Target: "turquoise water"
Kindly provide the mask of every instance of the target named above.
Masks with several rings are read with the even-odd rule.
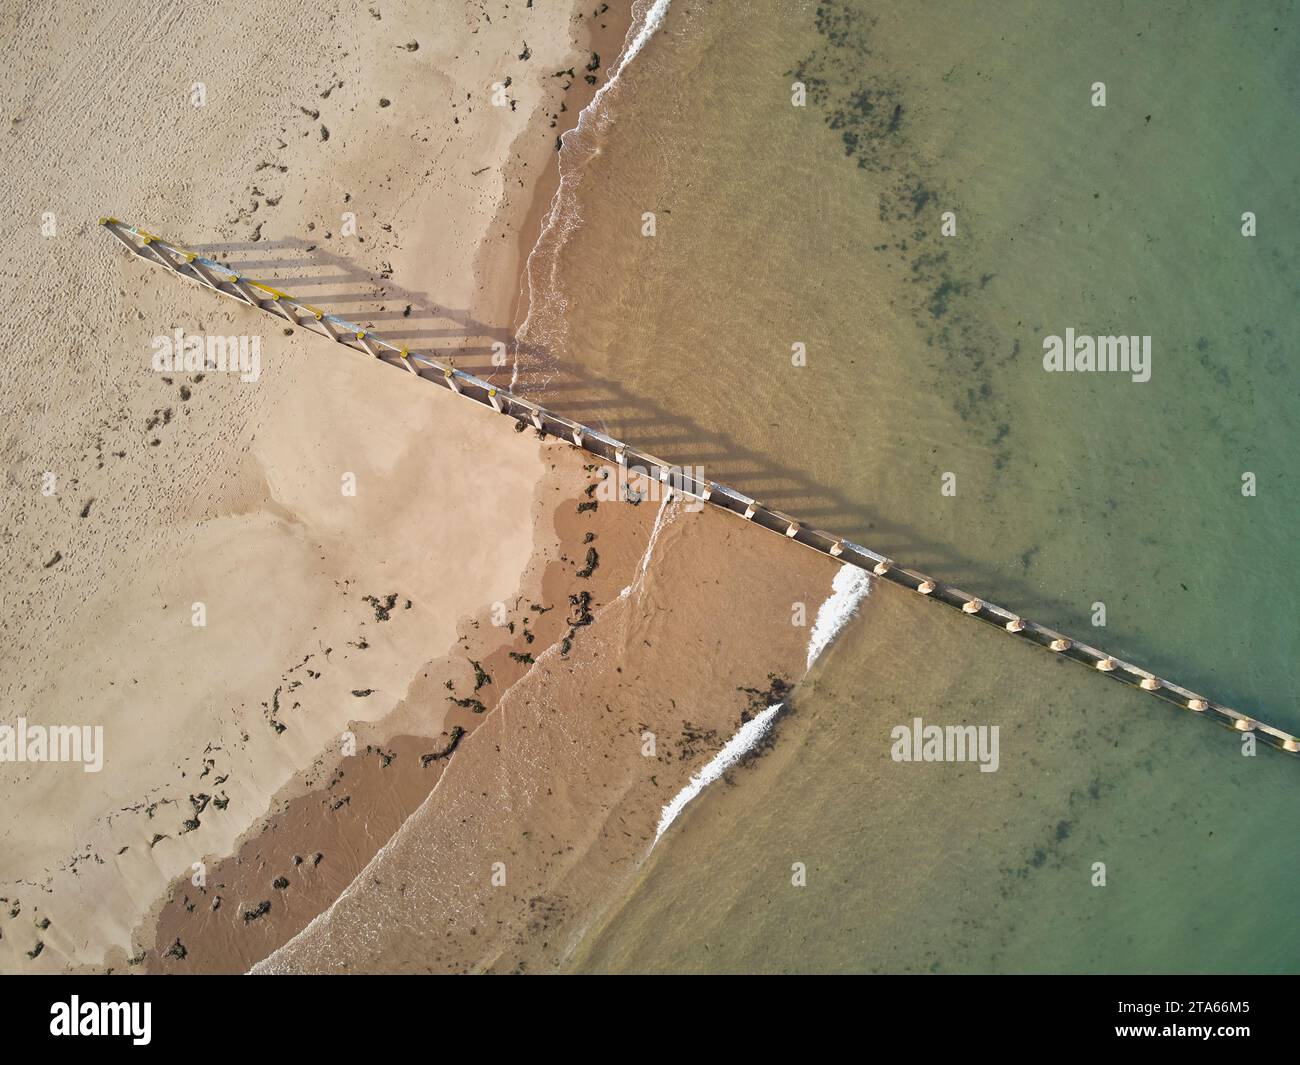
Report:
[[[1300,372],[1295,368],[1300,22],[1292,5],[855,3],[675,6],[566,161],[581,178],[551,290],[536,295],[530,337],[556,354],[542,370],[554,405],[795,513],[1293,731],[1300,727],[1295,614],[1300,494],[1293,471]],[[1237,737],[882,587],[799,693],[775,751],[689,809],[575,960],[577,967],[1057,971],[1297,969],[1295,861],[1287,837],[1300,766],[1269,751],[1243,758]],[[914,718],[1001,726],[1001,769],[890,761],[889,728]],[[1043,371],[1043,337],[1066,332],[1151,336],[1152,378]],[[808,863],[808,886],[788,884],[794,861]],[[794,80],[809,87],[807,107],[791,106]],[[1093,862],[1106,863],[1107,886],[1091,886]],[[1244,211],[1257,216],[1257,236],[1241,235]],[[1106,107],[1092,106],[1093,83],[1106,83]],[[940,234],[943,211],[955,213],[956,235]],[[791,365],[792,344],[806,344],[807,365]]]

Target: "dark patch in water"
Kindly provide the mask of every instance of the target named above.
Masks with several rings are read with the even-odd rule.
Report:
[[[977,432],[993,418],[1005,424],[985,353],[1006,350],[987,327],[977,326],[976,309],[968,297],[988,284],[995,275],[985,271],[968,275],[951,263],[939,229],[938,209],[960,211],[953,196],[936,187],[911,149],[903,128],[907,106],[902,85],[880,72],[873,58],[872,37],[877,21],[842,0],[827,0],[816,7],[815,26],[824,43],[786,74],[806,85],[809,103],[820,109],[827,127],[838,135],[846,156],[871,173],[882,222],[904,228],[895,246],[910,271],[909,279],[915,287],[910,311],[930,347],[942,355],[935,365],[936,385],[949,395],[953,410]],[[1010,460],[1010,451],[1001,452],[997,460],[999,470]]]

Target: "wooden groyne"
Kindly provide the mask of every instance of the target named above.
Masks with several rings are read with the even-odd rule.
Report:
[[[564,440],[606,461],[625,467],[640,468],[671,491],[694,497],[830,557],[860,567],[879,578],[997,627],[1010,635],[1085,666],[1182,709],[1217,722],[1240,733],[1253,733],[1260,742],[1293,755],[1300,753],[1300,739],[1143,669],[957,588],[938,581],[849,540],[805,524],[734,489],[700,477],[687,468],[676,466],[429,356],[401,346],[260,281],[231,272],[230,268],[109,216],[99,223],[133,254],[180,277],[269,314],[294,326],[313,330],[334,341],[445,388],[458,395]]]

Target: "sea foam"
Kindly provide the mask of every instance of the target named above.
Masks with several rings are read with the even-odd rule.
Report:
[[[768,707],[744,725],[710,761],[689,779],[688,783],[662,810],[655,837],[656,843],[689,802],[720,777],[757,745],[768,731],[783,704],[779,703]]]
[[[572,158],[572,140],[590,136],[590,123],[601,124],[599,116],[609,121],[610,108],[602,109],[602,102],[629,64],[644,48],[662,24],[671,6],[671,0],[654,0],[631,40],[622,51],[608,78],[580,113],[573,129],[563,134],[560,141],[571,150],[561,154],[558,163],[560,179],[538,237],[525,262],[524,276],[528,294],[526,313],[516,333],[515,359],[512,365],[510,389],[517,388],[521,369],[519,358],[520,344],[535,352],[548,348],[563,350],[567,335],[564,317],[568,302],[558,283],[560,252],[570,235],[582,222],[577,193],[585,158]],[[537,337],[529,334],[537,331],[536,312],[546,306],[561,332],[553,337],[544,328]],[[542,384],[550,382],[548,374]]]
[[[687,784],[662,810],[652,848],[685,807],[709,785],[758,745],[770,729],[783,703],[770,706],[742,726],[712,760],[690,778]],[[809,668],[857,610],[862,599],[870,592],[869,575],[857,566],[845,563],[832,581],[832,593],[819,608],[810,638],[807,661]]]
[[[808,648],[807,668],[811,668],[813,664],[842,628],[855,614],[861,601],[871,591],[868,573],[855,565],[845,563],[833,579],[832,594],[820,607],[814,622]]]

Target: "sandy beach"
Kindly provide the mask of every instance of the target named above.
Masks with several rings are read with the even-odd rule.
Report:
[[[0,825],[0,968],[15,972],[137,967],[154,947],[152,922],[181,885],[296,814],[336,771],[345,731],[356,732],[363,762],[368,741],[408,762],[443,748],[466,710],[433,693],[432,663],[445,662],[468,626],[519,597],[524,574],[556,536],[545,520],[547,447],[483,412],[412,386],[402,376],[165,278],[124,254],[94,223],[110,213],[257,271],[299,276],[303,296],[471,364],[510,330],[532,204],[532,176],[551,164],[560,111],[594,87],[556,73],[591,62],[586,16],[576,5],[377,4],[354,8],[249,5],[236,9],[53,6],[6,18],[6,196],[14,239],[0,255],[11,292],[4,323],[16,353],[5,386],[3,635],[4,721],[104,726],[105,768],[7,763],[0,770],[7,801]],[[349,846],[318,862],[321,888],[263,947],[330,900],[427,789],[430,773],[396,785],[350,772],[376,794]],[[175,332],[260,336],[262,371],[255,382],[224,374],[159,374],[150,368],[153,337]]]
[[[986,973],[1225,974],[1296,971],[1294,858],[1281,838],[1296,787],[1295,481],[1286,462],[1295,419],[1293,183],[1297,48],[1293,0],[1219,11],[1169,3],[886,5],[873,0],[694,5],[660,0],[370,0],[362,4],[54,3],[0,11],[6,361],[0,397],[0,972],[8,974]],[[122,248],[131,224],[203,256],[202,266],[291,295],[303,318],[221,297]],[[455,369],[413,374],[361,350],[369,334]],[[1039,357],[1082,349],[1143,354],[1149,374]],[[668,491],[672,463],[684,465],[699,499]],[[244,360],[185,362],[191,344]],[[338,345],[303,324],[346,323]],[[43,1035],[44,1007],[12,1011]]]
[[[807,603],[813,616],[830,593],[836,566],[808,551],[792,555],[783,540],[714,511],[694,512],[670,502],[655,512],[617,518],[641,524],[647,552],[635,561],[626,590],[595,609],[594,620],[565,656],[551,650],[505,696],[494,712],[466,742],[426,801],[327,912],[257,967],[254,972],[554,972],[650,853],[664,808],[747,721],[783,701],[806,665],[810,627],[791,624],[790,604]]]

